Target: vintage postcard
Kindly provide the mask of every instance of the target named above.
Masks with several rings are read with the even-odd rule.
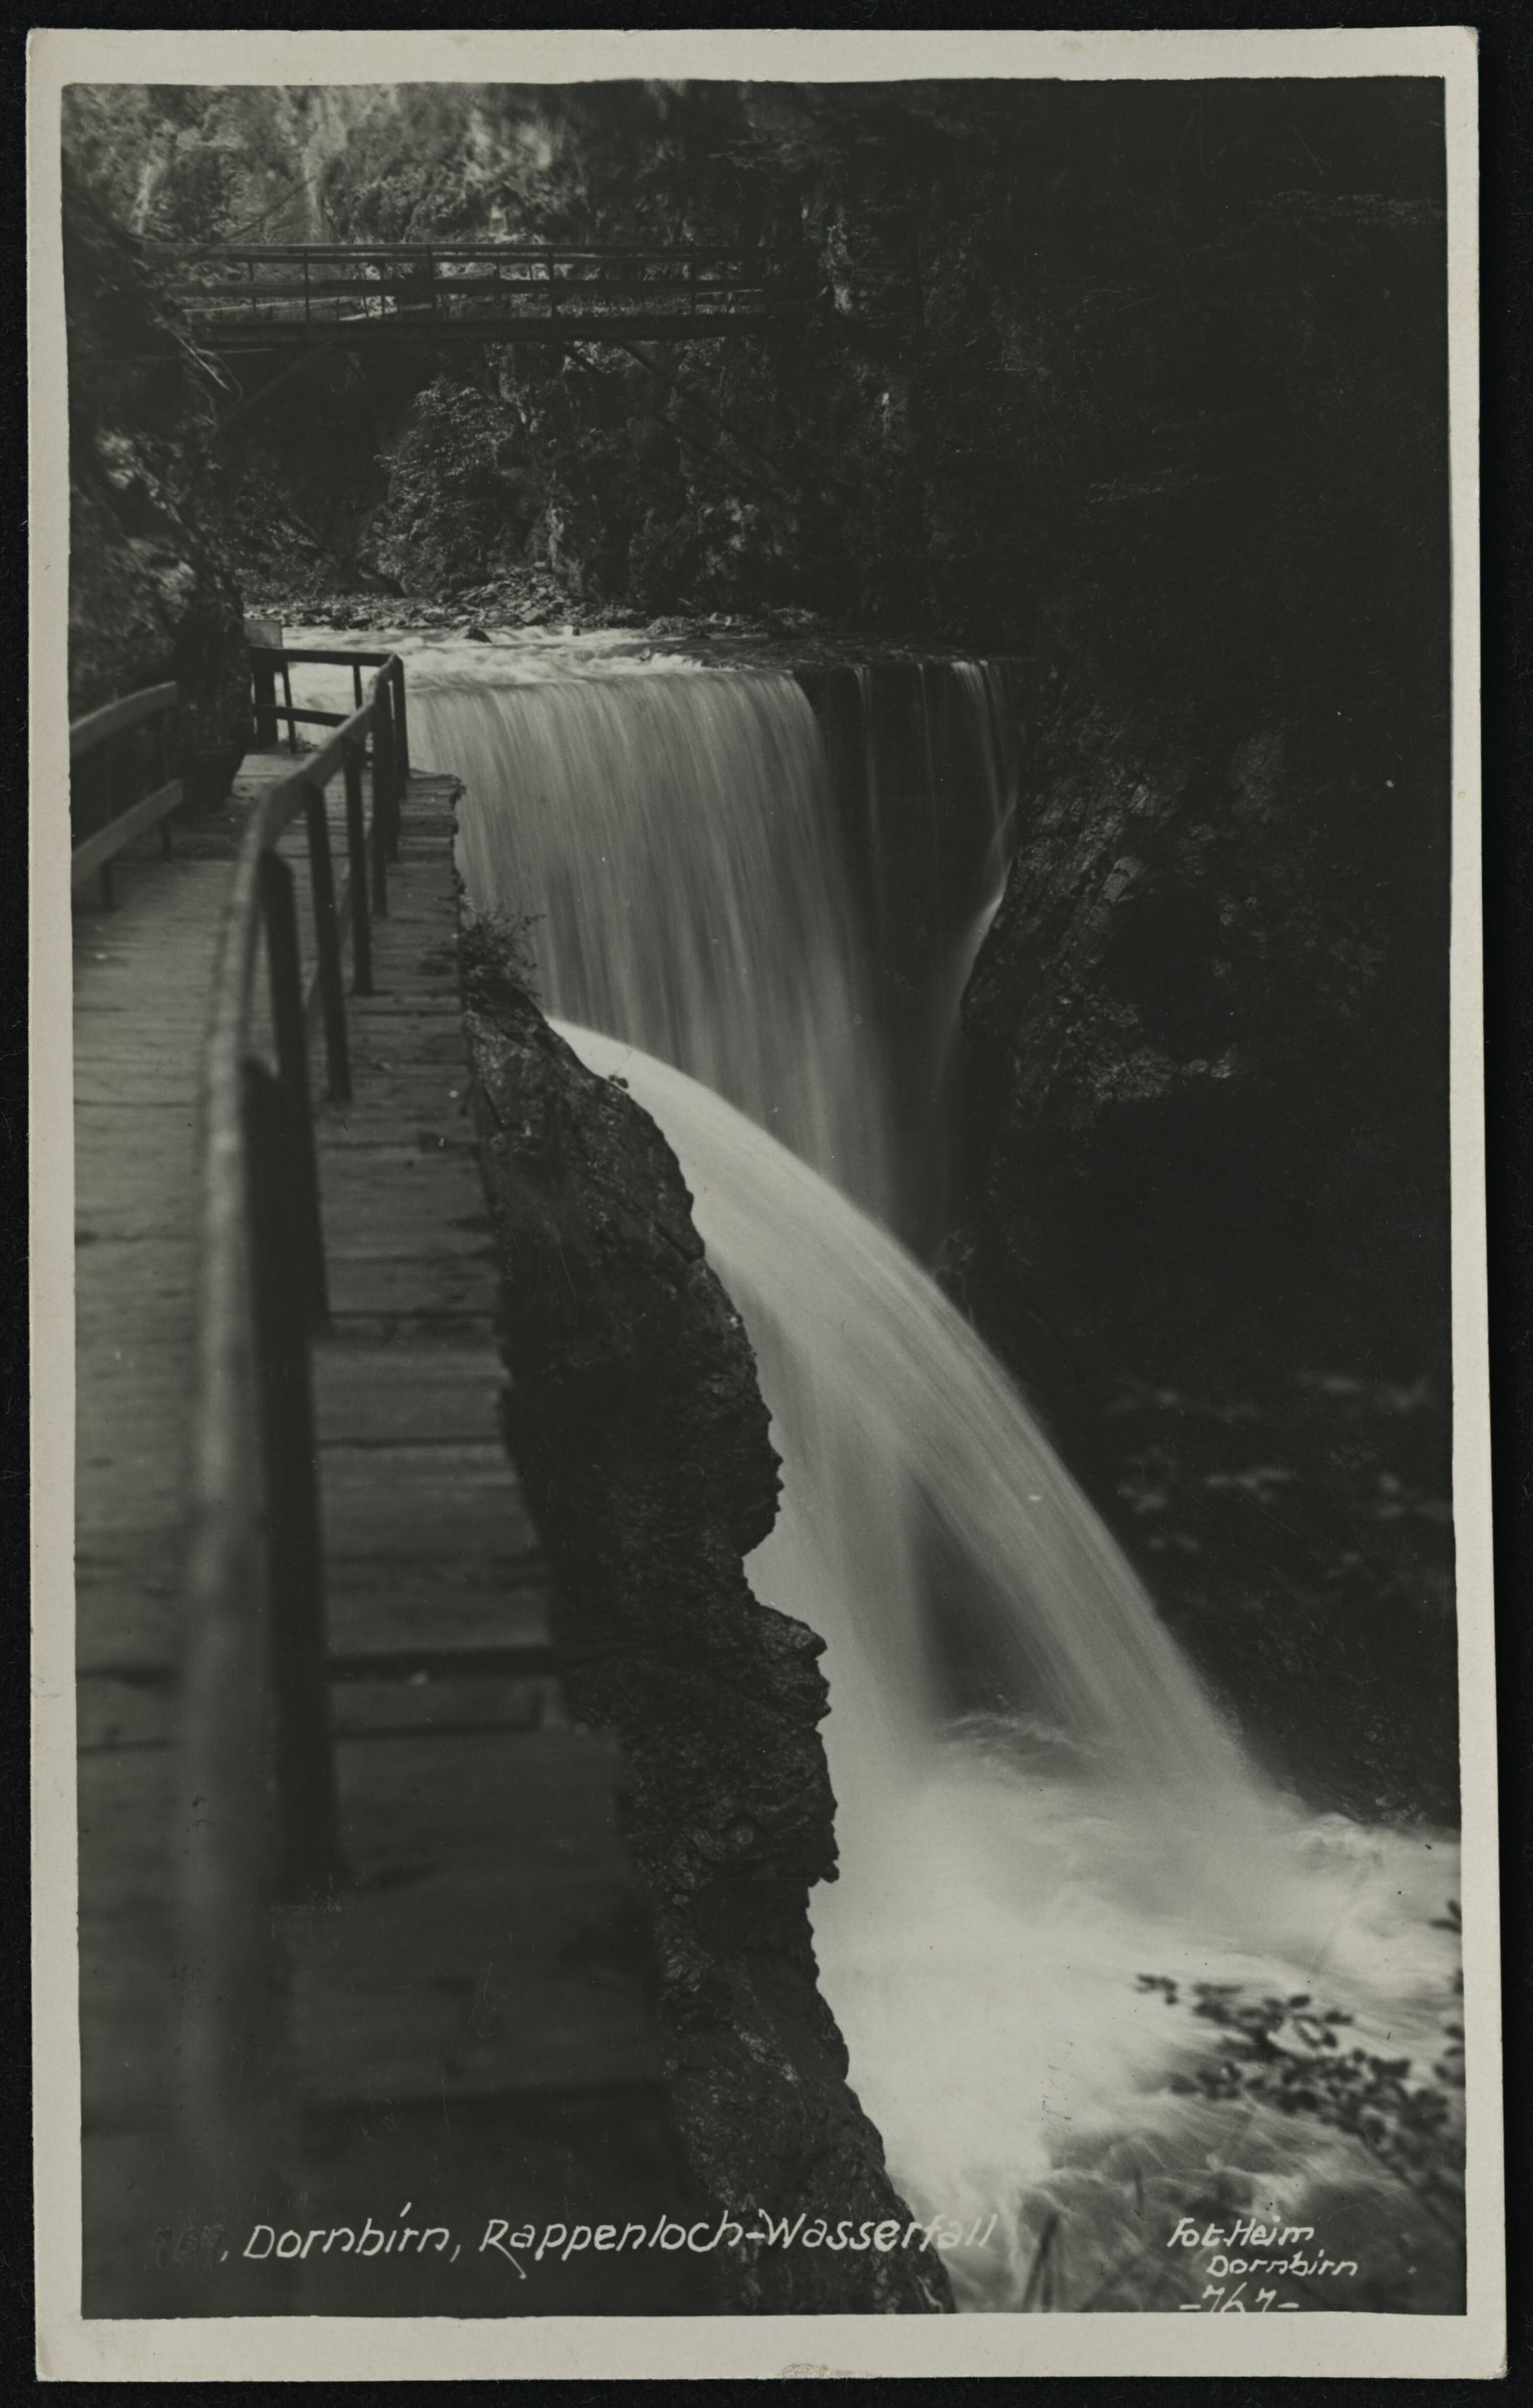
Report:
[[[1302,35],[36,33],[29,69],[35,636],[36,2194],[40,2368],[48,2378],[1499,2372],[1505,2344],[1480,974],[1475,40],[1443,28]]]

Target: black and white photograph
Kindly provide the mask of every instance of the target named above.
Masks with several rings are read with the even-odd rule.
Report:
[[[38,2028],[61,2066],[38,2213],[55,2217],[56,2372],[365,2372],[1283,2371],[1495,2372],[1501,2347],[1494,1735],[1480,1123],[1475,553],[1473,36],[1439,30],[1131,51],[880,36],[38,36],[32,55],[34,311],[56,290],[58,394],[33,423],[45,525],[34,911],[57,1021],[57,1195],[37,1237],[60,1275],[56,1576],[39,1596],[38,1817],[52,1857]]]

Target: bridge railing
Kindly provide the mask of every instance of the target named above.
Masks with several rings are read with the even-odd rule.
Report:
[[[157,826],[165,857],[172,852],[171,815],[183,800],[182,781],[171,775],[172,726],[179,705],[179,689],[174,683],[162,683],[117,699],[70,724],[71,890],[76,891],[91,877],[99,874],[103,907],[113,907],[112,862],[129,842]]]
[[[437,243],[380,246],[319,245],[218,246],[175,253],[175,295],[193,319],[211,335],[329,330],[349,322],[381,326],[438,325],[589,323],[606,317],[676,321],[680,326],[714,318],[759,317],[803,300],[807,285],[807,254],[788,248],[690,245],[663,250],[642,247]]]
[[[222,926],[202,1069],[201,1229],[191,1525],[182,1677],[181,1921],[190,1977],[181,2052],[187,2113],[204,2136],[222,2122],[238,2155],[238,2090],[261,2047],[256,2029],[273,1982],[264,1915],[271,1900],[313,1899],[338,1877],[340,1855],[326,1677],[323,1568],[309,1352],[329,1308],[310,1078],[311,1028],[321,1029],[327,1096],[344,1104],[351,1091],[343,958],[350,939],[352,992],[371,991],[370,919],[385,910],[408,772],[403,665],[395,655],[286,652],[281,668],[305,658],[375,669],[365,697],[320,749],[259,795],[243,833]],[[279,847],[300,824],[308,841],[308,969],[294,871]],[[338,779],[344,791],[345,884],[337,880],[327,792]]]

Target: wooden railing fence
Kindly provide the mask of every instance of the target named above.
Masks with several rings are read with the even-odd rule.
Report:
[[[411,244],[213,246],[165,251],[173,292],[203,341],[219,350],[322,337],[344,325],[359,333],[450,337],[587,334],[612,321],[676,334],[762,319],[804,307],[812,288],[812,256],[801,248],[736,245],[619,246],[447,241]]]
[[[258,796],[243,834],[222,927],[203,1065],[201,1254],[191,1525],[182,1677],[180,1916],[190,1974],[182,2045],[183,2103],[206,2157],[209,2133],[250,2117],[239,2105],[272,1987],[267,1915],[271,1903],[314,1901],[342,1877],[327,1686],[323,1566],[310,1350],[329,1310],[310,1076],[311,1031],[321,1032],[326,1094],[344,1104],[351,1088],[343,955],[350,949],[353,993],[372,991],[370,920],[385,911],[409,771],[403,665],[395,654],[252,649],[257,719],[272,675],[282,678],[291,742],[299,720],[340,721],[326,742]],[[351,666],[359,706],[348,716],[294,710],[289,671],[300,661]],[[308,842],[308,971],[294,874],[279,845],[300,822]],[[337,878],[326,792],[343,785],[346,880]],[[265,962],[266,1011],[257,1013],[258,971]]]
[[[182,803],[182,781],[171,775],[172,724],[179,701],[175,683],[162,683],[117,699],[71,723],[71,889],[76,892],[93,875],[99,875],[102,906],[114,908],[112,860],[135,838],[157,825],[165,857],[172,852],[171,813]]]

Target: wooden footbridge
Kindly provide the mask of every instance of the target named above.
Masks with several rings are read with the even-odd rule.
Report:
[[[742,246],[616,247],[480,243],[225,246],[177,251],[165,256],[171,289],[202,345],[215,352],[304,351],[342,342],[366,350],[409,344],[695,341],[757,333],[806,308],[814,290],[809,252],[799,250]]]
[[[529,2269],[481,2244],[489,2225],[653,2221],[686,2202],[665,2106],[642,1923],[621,1836],[622,1769],[605,1740],[567,1724],[550,1641],[548,1574],[497,1426],[496,1279],[471,1122],[457,982],[453,779],[410,766],[403,667],[387,655],[265,653],[265,669],[340,658],[357,679],[358,707],[309,751],[266,724],[226,803],[189,820],[173,774],[174,689],[131,697],[76,728],[77,1653],[84,2308],[87,2315],[659,2313],[697,2304],[674,2257],[579,2255]]]

